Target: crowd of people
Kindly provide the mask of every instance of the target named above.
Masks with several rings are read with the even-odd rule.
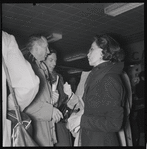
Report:
[[[120,145],[124,146],[129,144],[127,139],[130,139],[130,127],[126,127],[126,110],[130,111],[131,107],[126,107],[126,101],[131,102],[131,91],[127,89],[131,87],[127,80],[127,75],[124,71],[124,60],[125,56],[124,51],[120,46],[118,42],[109,35],[105,35],[95,36],[87,55],[90,66],[93,66],[92,70],[88,72],[82,72],[80,80],[77,89],[66,82],[65,85],[63,78],[65,78],[55,71],[55,67],[57,62],[57,54],[56,50],[51,48],[46,39],[43,35],[32,35],[29,39],[26,48],[27,52],[24,56],[19,48],[14,36],[2,31],[2,55],[6,63],[18,103],[22,112],[24,112],[29,116],[32,122],[33,133],[32,138],[40,147],[47,146],[120,146]],[[11,123],[7,120],[7,110],[15,110],[15,107],[11,93],[8,95],[6,87],[6,79],[4,69],[3,72],[3,130],[3,146],[12,146],[11,133],[10,128]],[[59,110],[60,105],[69,99],[67,106],[71,109],[75,108],[76,109],[69,117],[67,121],[63,121],[64,117],[62,112]],[[127,134],[124,138],[122,134]],[[127,112],[128,116],[131,113]]]

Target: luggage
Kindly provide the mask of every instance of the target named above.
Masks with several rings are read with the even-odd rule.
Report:
[[[31,136],[31,121],[27,115],[28,114],[24,114],[20,112],[19,105],[18,105],[14,90],[13,89],[11,84],[11,80],[3,57],[2,58],[2,64],[3,64],[6,75],[7,80],[10,92],[12,95],[14,101],[15,107],[15,111],[8,111],[8,117],[12,122],[12,143],[13,147],[19,147],[23,146],[27,147],[32,146],[38,146],[31,137],[30,134]]]

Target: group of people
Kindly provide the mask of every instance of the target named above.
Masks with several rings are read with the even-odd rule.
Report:
[[[23,56],[18,46],[14,36],[2,31],[2,53],[5,60],[12,81],[12,85],[15,90],[15,92],[21,111],[25,112],[32,119],[33,133],[32,139],[40,146],[73,146],[72,134],[75,138],[74,146],[119,146],[118,132],[122,129],[123,125],[125,109],[125,103],[127,91],[123,80],[121,76],[123,73],[124,61],[124,51],[120,47],[118,42],[108,35],[95,36],[87,55],[89,63],[93,68],[89,73],[82,73],[80,82],[75,93],[74,94],[69,83],[64,84],[63,77],[54,70],[57,59],[57,54],[55,50],[50,47],[46,38],[41,35],[34,35],[30,37],[26,47],[28,51],[26,55]],[[66,98],[70,98],[68,105],[71,109],[76,105],[76,109],[80,109],[78,113],[73,113],[69,118],[67,123],[63,122],[63,114],[58,108]],[[8,134],[8,127],[9,125],[6,118],[7,108],[2,112],[6,114],[3,118],[3,145],[7,146],[9,140],[11,140]],[[3,97],[3,103],[7,104],[8,100],[8,110],[14,110],[14,104],[11,95]]]

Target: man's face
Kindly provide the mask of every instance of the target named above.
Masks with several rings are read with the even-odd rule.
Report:
[[[37,60],[40,61],[44,61],[48,53],[50,53],[49,49],[48,48],[48,44],[47,40],[43,37],[40,39],[41,40],[37,42],[36,45],[36,50]]]

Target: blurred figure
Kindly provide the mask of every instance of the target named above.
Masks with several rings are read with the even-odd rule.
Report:
[[[136,65],[129,66],[128,70],[128,74],[131,81],[132,89],[132,93],[135,94],[136,90],[136,84],[140,83],[139,82],[139,77],[138,76],[141,71],[141,65],[139,64],[134,64]]]
[[[143,98],[144,101],[144,84],[145,82],[144,71],[141,71],[138,76],[139,76],[139,82],[136,86],[136,94],[138,98]]]
[[[22,112],[24,110],[33,100],[38,91],[39,87],[39,79],[35,74],[29,62],[25,60],[19,48],[14,36],[2,31],[2,54],[6,64],[9,74],[11,80],[12,86],[14,89],[16,98]],[[3,123],[3,146],[11,146],[11,123],[7,118],[7,110],[15,110],[14,103],[11,93],[8,97],[8,101],[7,99],[7,95],[6,82],[6,77],[2,64],[2,89],[3,97],[2,95]]]
[[[67,97],[68,96],[64,93],[63,89],[63,85],[64,83],[63,78],[60,74],[56,73],[56,71],[54,69],[56,65],[57,58],[57,54],[56,51],[50,48],[50,53],[47,57],[45,61],[44,61],[48,68],[50,76],[49,74],[49,81],[52,86],[52,90],[53,92],[57,92],[59,94],[59,98],[56,98],[58,99],[53,101],[53,106],[57,108],[58,108]],[[56,123],[55,128],[56,132],[57,142],[55,145],[56,146],[72,146],[71,137],[71,135],[69,131],[66,127],[66,123],[62,121],[58,121],[60,122]]]
[[[121,129],[124,117],[124,104],[125,100],[126,90],[121,77],[124,65],[123,61],[124,57],[124,53],[117,42],[111,37],[107,35],[98,36],[94,37],[94,40],[87,56],[88,57],[89,65],[94,67],[89,74],[84,85],[84,93],[82,97],[84,104],[84,112],[80,120],[79,118],[80,123],[79,136],[78,145],[81,146],[119,146],[119,141],[117,137],[117,132]],[[64,86],[64,91],[69,97],[72,93],[70,85],[66,84]],[[79,100],[74,100],[76,104]],[[73,94],[73,99],[75,96]]]
[[[140,100],[138,100],[137,93],[138,92],[137,85],[138,84],[140,80],[139,75],[141,71],[141,66],[140,64],[136,64],[131,66],[130,66],[128,70],[128,74],[130,78],[131,82],[132,90],[132,107],[130,119],[132,132],[133,144],[133,146],[138,146],[139,142],[139,138],[140,134],[139,130],[138,121],[137,123],[138,112],[137,108],[139,104]],[[143,90],[142,88],[140,92]]]
[[[134,118],[136,123],[136,127],[133,126],[134,129],[134,130],[133,134],[134,133],[137,134],[135,135],[136,137],[134,139],[134,144],[135,146],[139,146],[139,142],[141,133],[144,133],[144,110],[145,106],[144,91],[144,84],[145,80],[144,75],[144,71],[141,71],[138,76],[139,78],[138,84],[136,84],[135,93],[136,99],[135,97],[134,106],[134,111],[135,115]],[[133,120],[132,124],[133,125],[135,124],[133,122],[134,122]],[[139,132],[137,133],[135,133],[135,132]]]
[[[56,134],[54,124],[60,121],[61,118],[63,117],[61,112],[55,107],[53,105],[53,101],[58,99],[57,98],[59,97],[57,93],[52,93],[51,85],[50,84],[47,80],[48,80],[49,76],[46,65],[44,65],[43,61],[45,60],[47,56],[50,52],[48,48],[48,44],[47,40],[44,36],[38,35],[34,35],[29,38],[29,40],[27,45],[27,49],[30,51],[26,57],[30,62],[34,71],[36,74],[40,79],[40,87],[38,92],[35,98],[31,104],[25,110],[25,111],[31,118],[34,131],[33,137],[36,143],[40,146],[53,146],[56,142],[57,144]]]

